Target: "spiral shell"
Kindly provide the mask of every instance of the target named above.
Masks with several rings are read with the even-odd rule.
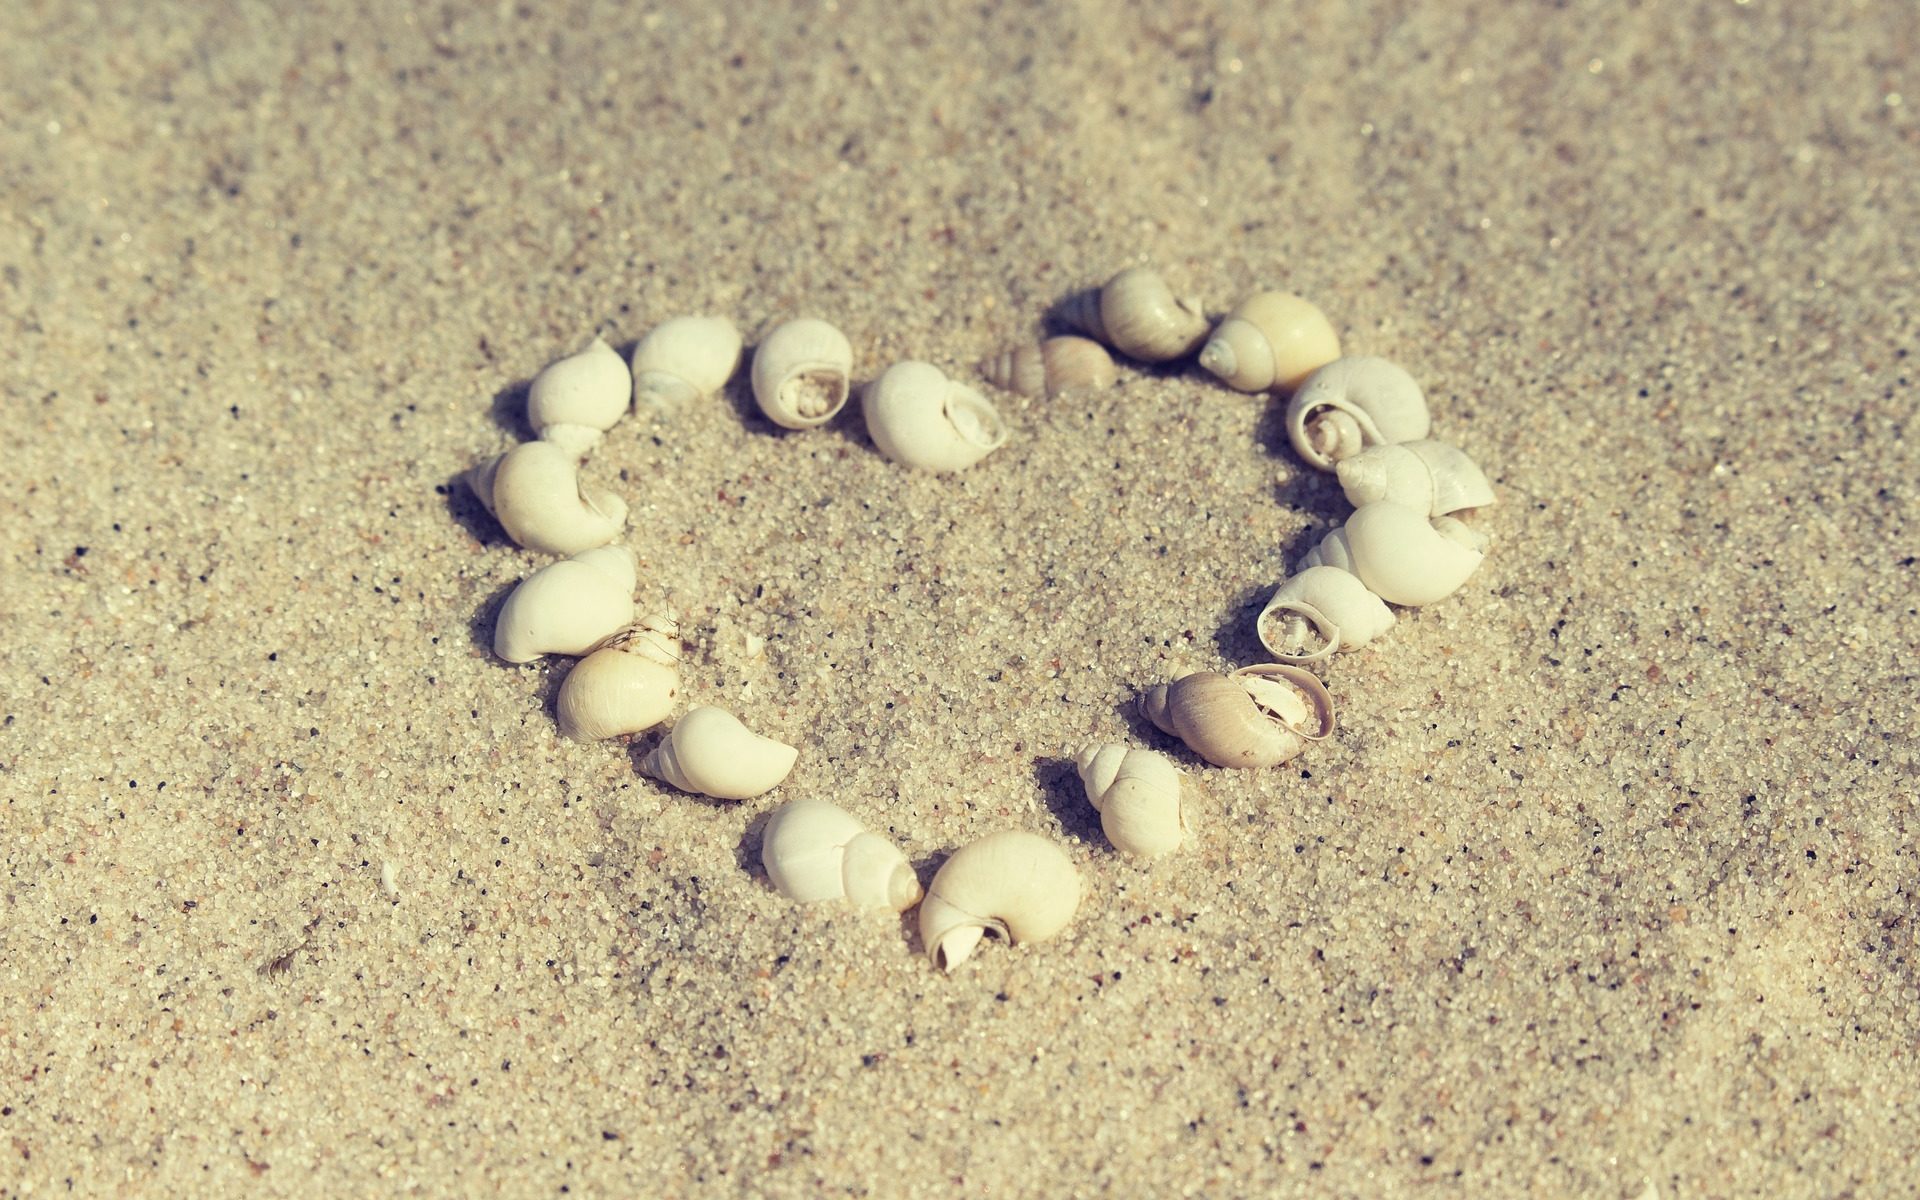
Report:
[[[635,347],[631,366],[635,407],[656,414],[673,413],[692,401],[719,390],[733,374],[741,358],[742,337],[731,320],[718,316],[689,316],[670,319],[651,330]]]
[[[627,410],[632,382],[626,363],[603,339],[598,337],[584,350],[551,363],[534,377],[527,394],[527,418],[541,439],[552,442],[577,457],[593,449]]]
[[[789,802],[774,812],[764,829],[761,852],[763,865],[776,892],[805,904],[839,899],[857,908],[904,912],[920,901],[923,888],[904,854],[891,842],[867,830],[858,820],[828,801],[803,797]]]
[[[1349,502],[1357,507],[1380,500],[1397,503],[1433,516],[1494,504],[1495,495],[1483,472],[1467,454],[1448,444],[1429,439],[1408,442],[1374,445],[1336,463],[1336,473]]]
[[[1454,518],[1429,519],[1422,511],[1386,501],[1378,501],[1360,506],[1341,527],[1330,533],[1301,561],[1302,569],[1324,565],[1351,572],[1374,593],[1390,603],[1413,607],[1434,603],[1458,590],[1482,563],[1485,538]]]
[[[1323,661],[1339,651],[1358,649],[1390,629],[1396,619],[1388,606],[1355,575],[1333,566],[1311,565],[1283,582],[1256,619],[1256,632],[1262,645],[1280,662],[1307,663]],[[1310,649],[1314,633],[1320,638],[1319,649]]]
[[[578,455],[549,441],[525,442],[468,472],[466,478],[475,495],[516,543],[539,552],[568,555],[613,541],[627,518],[627,502],[609,491],[587,489],[578,478]]]
[[[669,618],[655,614],[602,640],[566,675],[555,705],[562,734],[575,740],[592,741],[641,732],[658,724],[670,714],[680,686],[678,625]]]
[[[1103,830],[1111,844],[1120,852],[1151,859],[1176,850],[1191,831],[1184,802],[1182,773],[1163,754],[1118,744],[1088,745],[1076,756],[1076,766],[1091,805],[1101,814]]]
[[[1253,768],[1277,765],[1295,757],[1308,743],[1329,737],[1334,727],[1333,701],[1318,678],[1304,668],[1275,663],[1253,665],[1226,675],[1209,671],[1190,674],[1170,684],[1150,688],[1141,701],[1143,714],[1164,732],[1181,739],[1199,756],[1218,767]]]
[[[1019,395],[1056,397],[1070,392],[1100,390],[1113,386],[1118,377],[1111,356],[1099,343],[1083,337],[1060,336],[1011,348],[984,360],[980,365],[981,374],[995,385]]]
[[[581,655],[633,620],[636,567],[634,552],[619,545],[590,549],[535,571],[512,590],[496,616],[493,644],[496,655],[509,663],[525,663],[546,654]]]
[[[1081,897],[1079,876],[1065,852],[1048,839],[1023,831],[1001,831],[955,851],[936,873],[920,906],[919,931],[930,961],[949,973],[969,956],[988,931],[1018,943],[1043,941],[1058,934],[1070,921]]]
[[[862,408],[870,437],[884,456],[913,468],[936,472],[956,472],[971,466],[1005,443],[1009,431],[992,404],[973,389],[951,380],[935,366],[920,362],[897,363],[863,389]]]
[[[729,800],[751,799],[772,789],[787,777],[798,758],[795,748],[751,732],[735,715],[716,707],[702,706],[689,710],[674,725],[665,739],[641,761],[642,772],[681,790]]]
[[[1307,300],[1289,293],[1267,292],[1244,299],[1214,331],[1200,354],[1199,364],[1234,389],[1246,392],[1295,389],[1313,372],[1340,357],[1339,336],[1322,312]]]
[[[1070,325],[1131,358],[1150,363],[1169,361],[1190,354],[1206,339],[1209,325],[1199,300],[1177,297],[1158,273],[1144,266],[1121,271],[1101,288],[1074,296],[1059,314]]]
[[[776,425],[795,430],[817,427],[832,419],[844,406],[849,396],[852,353],[849,341],[837,328],[821,320],[805,318],[785,322],[766,336],[755,351],[751,371],[751,385],[758,407]]]
[[[1338,461],[1353,456],[1369,445],[1415,441],[1426,438],[1432,425],[1424,396],[1417,382],[1402,368],[1383,358],[1364,356],[1337,359],[1311,374],[1289,401],[1286,418],[1289,439],[1297,453],[1315,468],[1331,472]]]

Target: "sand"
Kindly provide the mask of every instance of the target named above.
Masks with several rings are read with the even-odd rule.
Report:
[[[22,2],[0,12],[0,390],[11,430],[0,497],[0,837],[0,1195],[1299,1196],[1869,1197],[1914,1191],[1916,532],[1913,435],[1920,16],[1910,4],[998,5],[242,7]],[[1437,431],[1487,466],[1501,501],[1474,518],[1495,546],[1468,587],[1327,670],[1342,728],[1292,765],[1259,773],[1210,769],[1134,715],[1138,689],[1189,670],[1258,661],[1249,619],[1293,559],[1346,512],[1337,489],[1287,450],[1276,401],[1226,392],[1190,369],[1127,370],[1111,392],[1059,402],[999,397],[1013,440],[964,476],[912,475],[876,455],[855,412],[806,435],[776,432],[736,384],[670,420],[623,422],[586,471],[630,498],[643,604],[677,612],[687,632],[687,691],[803,748],[785,786],[738,806],[674,795],[634,771],[649,744],[565,744],[549,715],[563,662],[509,669],[487,653],[493,608],[542,558],[509,544],[457,477],[519,437],[525,381],[598,331],[623,349],[668,315],[725,312],[752,336],[794,314],[830,317],[852,337],[861,378],[910,356],[964,375],[1082,285],[1151,262],[1220,311],[1259,286],[1313,297],[1355,351],[1405,363],[1429,390]],[[791,795],[828,796],[902,844],[922,874],[984,832],[1026,828],[1066,845],[1088,895],[1056,942],[987,946],[950,977],[928,967],[911,921],[795,906],[773,893],[756,863],[765,814]],[[1148,868],[1113,854],[1066,758],[1089,738],[1168,749],[1198,784],[1193,845]]]

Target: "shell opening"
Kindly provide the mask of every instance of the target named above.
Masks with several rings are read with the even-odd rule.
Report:
[[[1331,697],[1317,676],[1302,667],[1286,664],[1262,664],[1240,669],[1233,676],[1263,712],[1305,740],[1318,741],[1330,735],[1334,728],[1334,711]]]
[[[1332,657],[1341,645],[1339,625],[1318,608],[1301,602],[1293,602],[1270,608],[1262,614],[1256,631],[1263,646],[1280,661],[1294,663],[1318,663]],[[1320,643],[1316,650],[1313,643],[1317,633]]]
[[[799,371],[781,386],[781,393],[798,416],[810,420],[824,420],[844,405],[848,396],[848,378],[843,374],[830,366]]]
[[[950,391],[945,402],[946,416],[958,434],[968,443],[992,449],[1004,443],[1007,437],[1007,428],[992,405],[983,398],[967,389],[955,389]]]

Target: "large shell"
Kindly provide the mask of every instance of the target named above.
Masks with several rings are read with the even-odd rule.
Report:
[[[837,328],[821,320],[805,318],[785,322],[766,336],[756,350],[751,371],[752,391],[761,410],[774,423],[788,429],[807,429],[826,423],[843,408],[849,396],[852,353],[849,341]]]
[[[623,546],[606,546],[587,550],[538,570],[521,582],[507,597],[496,618],[493,643],[496,655],[510,663],[525,663],[546,654],[581,655],[634,619],[635,554]]]
[[[750,799],[771,790],[787,777],[797,760],[797,749],[752,732],[734,715],[717,707],[699,706],[682,715],[667,736],[641,763],[641,771],[684,791],[730,800]]]
[[[1206,761],[1222,767],[1253,768],[1277,765],[1297,755],[1309,742],[1324,739],[1334,730],[1334,712],[1331,698],[1316,676],[1303,668],[1278,663],[1253,665],[1225,675],[1210,671],[1190,674],[1170,684],[1150,688],[1142,699],[1142,712],[1162,731],[1179,738]]]
[[[626,363],[603,339],[597,337],[586,349],[551,363],[532,380],[527,397],[527,420],[542,438],[577,456],[592,450],[627,410],[632,382]]]
[[[1105,390],[1116,382],[1117,374],[1111,357],[1103,346],[1087,337],[1061,336],[1010,348],[980,363],[981,373],[995,385],[1020,395],[1055,397],[1075,391]]]
[[[858,820],[828,801],[801,797],[784,805],[771,816],[763,832],[762,863],[775,889],[783,895],[805,903],[840,900],[860,909],[887,909],[901,913],[920,901],[923,889],[905,855],[893,843],[867,830]]]
[[[974,464],[1007,441],[1008,429],[990,402],[973,389],[951,380],[935,366],[920,362],[897,363],[864,388],[862,406],[869,434],[883,455],[904,465],[935,472],[957,472]]]
[[[1485,557],[1473,531],[1450,516],[1431,521],[1423,512],[1384,500],[1360,506],[1346,521],[1340,535],[1353,572],[1369,589],[1388,602],[1411,607],[1433,603],[1457,591],[1475,571]]]
[[[1323,313],[1307,300],[1289,293],[1265,292],[1246,298],[1215,330],[1200,354],[1199,364],[1234,389],[1247,392],[1296,389],[1313,372],[1340,357],[1339,337]]]
[[[1289,400],[1286,418],[1288,436],[1296,452],[1311,465],[1326,472],[1335,469],[1335,464],[1371,445],[1414,441],[1426,438],[1432,425],[1424,396],[1417,382],[1402,368],[1384,358],[1362,356],[1337,359],[1310,375]]]
[[[1080,899],[1080,881],[1070,859],[1053,841],[1023,831],[1001,831],[955,851],[934,876],[920,907],[919,927],[923,944],[933,965],[950,972],[970,955],[984,934],[991,932],[1017,943],[1036,942],[1055,936],[1069,923]]]
[[[1100,289],[1075,296],[1061,312],[1066,321],[1089,336],[1140,362],[1167,362],[1190,354],[1205,340],[1209,326],[1201,303],[1195,299],[1177,297],[1158,273],[1143,266],[1121,271]]]
[[[1425,439],[1411,442],[1374,445],[1336,463],[1336,473],[1349,502],[1357,506],[1382,500],[1404,505],[1434,516],[1493,504],[1496,497],[1482,470],[1461,450],[1440,441]]]
[[[1396,619],[1388,606],[1355,575],[1333,566],[1312,565],[1283,581],[1256,620],[1256,632],[1263,646],[1280,662],[1307,663],[1323,661],[1339,651],[1358,649],[1390,629]],[[1320,639],[1318,649],[1311,648],[1315,634]]]
[[[680,688],[678,624],[656,614],[603,640],[566,675],[555,705],[562,734],[575,740],[590,741],[641,732],[662,722],[671,712]]]
[[[673,413],[692,401],[719,390],[733,374],[741,357],[742,337],[732,321],[722,316],[689,316],[670,319],[651,330],[634,348],[632,371],[635,407],[657,414]]]
[[[540,552],[569,555],[610,542],[619,534],[627,513],[627,502],[609,491],[587,489],[579,479],[577,454],[548,441],[525,442],[469,472],[466,479],[476,496],[517,544]]]
[[[1152,859],[1176,850],[1191,830],[1184,801],[1182,773],[1163,754],[1118,744],[1095,745],[1084,747],[1076,757],[1076,765],[1091,805],[1101,814],[1103,830],[1112,846],[1124,853]]]

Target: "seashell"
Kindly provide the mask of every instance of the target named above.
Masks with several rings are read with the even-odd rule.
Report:
[[[969,467],[1006,442],[1009,432],[991,403],[973,389],[949,379],[938,368],[924,362],[904,362],[893,365],[863,389],[862,405],[869,435],[883,455],[904,465],[933,472],[956,472]]]
[[[662,615],[653,615],[600,641],[566,676],[555,703],[561,733],[575,740],[592,741],[641,732],[662,722],[670,713],[680,688],[678,623]]]
[[[1351,549],[1344,526],[1339,526],[1330,531],[1296,563],[1296,575],[1321,567],[1327,567],[1351,574],[1354,570]]]
[[[995,355],[979,364],[982,375],[997,386],[1020,395],[1053,397],[1077,390],[1102,390],[1116,383],[1117,374],[1111,357],[1103,346],[1087,337],[1061,336],[1018,346]]]
[[[688,711],[675,724],[667,736],[641,763],[640,771],[684,791],[730,800],[750,799],[770,790],[786,778],[797,760],[796,748],[751,732],[735,715],[713,706],[699,706]]]
[[[549,441],[577,457],[590,451],[626,412],[633,383],[626,364],[604,339],[597,336],[587,349],[552,362],[535,376],[527,394],[527,418],[542,440]]]
[[[867,830],[858,820],[830,802],[812,798],[793,799],[774,812],[764,828],[761,853],[762,863],[776,891],[803,904],[840,899],[857,908],[904,912],[922,899],[922,887],[906,857],[891,841]]]
[[[1341,357],[1339,337],[1323,313],[1309,301],[1290,293],[1266,292],[1244,299],[1214,331],[1201,352],[1198,363],[1232,388],[1246,392],[1296,389],[1313,372]]]
[[[1413,508],[1433,517],[1459,510],[1486,506],[1495,502],[1495,495],[1482,470],[1463,452],[1443,442],[1425,439],[1411,442],[1372,445],[1336,463],[1335,470],[1348,501],[1356,506],[1383,500]]]
[[[1248,768],[1278,765],[1294,757],[1310,742],[1326,738],[1335,726],[1332,699],[1317,677],[1304,668],[1276,663],[1252,665],[1227,675],[1209,671],[1190,674],[1170,684],[1150,688],[1141,701],[1143,714],[1164,732],[1179,738],[1205,760],[1218,766]]]
[[[1328,565],[1311,565],[1282,582],[1256,620],[1256,632],[1262,645],[1279,661],[1291,663],[1320,662],[1340,651],[1358,649],[1389,630],[1396,618],[1385,602],[1349,571]],[[1321,639],[1319,649],[1309,649],[1315,633]]]
[[[1101,814],[1103,830],[1111,844],[1120,852],[1147,858],[1158,857],[1177,849],[1190,829],[1183,799],[1183,775],[1169,759],[1157,752],[1114,744],[1083,747],[1075,762],[1090,803]]]
[[[1293,447],[1309,464],[1321,470],[1332,470],[1337,461],[1354,455],[1370,445],[1416,441],[1427,437],[1431,423],[1424,396],[1417,382],[1403,368],[1383,358],[1362,356],[1337,359],[1314,372],[1295,392],[1287,408],[1287,431]]]
[[[1000,831],[965,846],[948,858],[934,877],[920,906],[919,929],[929,960],[948,973],[968,958],[984,935],[990,932],[1016,943],[1039,942],[1057,935],[1069,922],[1081,898],[1078,874],[1065,852],[1045,837],[1021,831]]]
[[[493,641],[495,654],[508,663],[525,663],[546,654],[581,655],[634,620],[635,554],[625,546],[605,546],[587,550],[542,568],[520,582],[508,596],[496,618]]]
[[[1202,305],[1197,299],[1177,298],[1158,273],[1144,266],[1121,271],[1102,287],[1074,296],[1059,314],[1072,327],[1138,361],[1153,363],[1173,360],[1189,354],[1205,340],[1209,326]]]
[[[1329,542],[1339,539],[1333,555],[1342,556],[1352,565],[1344,567],[1381,598],[1395,604],[1412,607],[1433,603],[1457,591],[1479,566],[1484,556],[1480,535],[1451,516],[1432,520],[1419,510],[1379,500],[1362,506],[1349,516],[1343,527],[1315,548],[1321,562],[1331,562],[1326,552]]]
[[[730,319],[717,316],[690,316],[670,319],[651,330],[635,347],[631,368],[635,408],[661,415],[675,412],[694,400],[719,390],[733,374],[741,358],[742,337]]]
[[[1452,516],[1442,516],[1433,519],[1433,526],[1450,540],[1469,549],[1484,553],[1491,544],[1491,536],[1469,526],[1464,522]]]
[[[766,336],[756,350],[751,369],[752,391],[762,412],[776,424],[789,429],[807,429],[824,424],[840,411],[849,397],[852,351],[847,338],[837,329],[821,320],[806,318],[785,322]]]
[[[540,552],[569,555],[611,542],[619,533],[628,511],[625,500],[605,490],[587,491],[578,478],[578,455],[549,441],[525,442],[468,472],[467,480],[479,501],[494,515],[510,538],[522,546]]]

